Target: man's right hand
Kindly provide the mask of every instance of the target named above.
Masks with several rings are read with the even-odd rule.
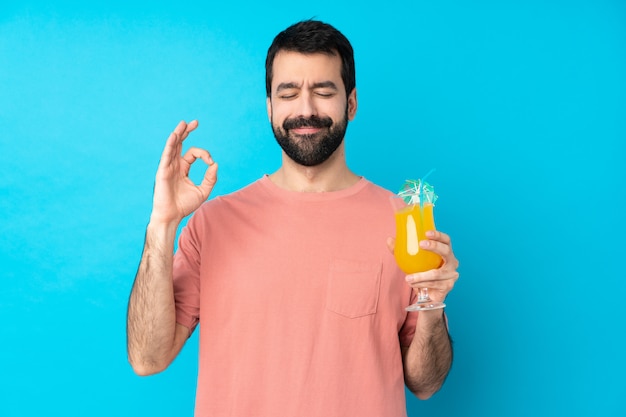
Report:
[[[153,200],[153,208],[150,220],[151,223],[169,224],[177,224],[185,217],[197,209],[209,196],[217,180],[217,165],[207,150],[191,147],[182,156],[182,146],[183,142],[191,132],[197,128],[198,122],[194,120],[188,124],[182,120],[168,138],[160,160],[156,176]],[[208,166],[203,179],[199,185],[194,184],[189,177],[190,166],[198,159],[202,159]]]

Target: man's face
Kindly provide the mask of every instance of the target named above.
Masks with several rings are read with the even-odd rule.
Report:
[[[353,119],[356,111],[356,93],[354,89],[347,98],[341,75],[341,59],[337,56],[322,54],[304,54],[281,50],[274,59],[271,95],[267,102],[268,115],[277,141],[287,156],[298,164],[305,166],[316,166],[326,161],[342,143],[347,127],[348,121]]]

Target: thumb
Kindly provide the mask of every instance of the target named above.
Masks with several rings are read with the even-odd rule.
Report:
[[[204,177],[202,181],[198,186],[203,195],[206,199],[210,194],[217,181],[217,174],[218,166],[216,162],[212,162],[209,166],[205,172]]]
[[[202,181],[198,187],[204,196],[209,197],[213,188],[217,182],[217,163],[212,162],[204,173],[204,177]]]

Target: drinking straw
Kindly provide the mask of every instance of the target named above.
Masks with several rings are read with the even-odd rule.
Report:
[[[433,168],[429,171],[421,178],[419,186],[419,193],[420,209],[423,213],[424,193],[424,186],[426,178],[433,172],[435,171],[435,168]]]
[[[398,194],[401,198],[402,197],[406,204],[418,204],[414,199],[418,198],[420,207],[423,207],[424,201],[425,190],[424,189],[426,183],[425,180],[436,170],[433,168],[424,175],[421,179],[413,180],[406,180]],[[434,191],[429,188],[433,193],[434,198]]]

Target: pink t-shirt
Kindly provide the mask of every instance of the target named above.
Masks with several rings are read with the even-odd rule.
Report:
[[[324,193],[298,193],[279,188],[266,176],[241,190],[210,200],[198,209],[182,232],[174,262],[174,283],[178,323],[193,329],[200,322],[199,372],[196,399],[196,416],[329,417],[406,417],[405,393],[400,345],[410,345],[415,328],[416,313],[407,314],[404,308],[412,302],[413,295],[386,244],[387,237],[395,235],[394,217],[389,200],[391,193],[364,179],[348,189]]]

